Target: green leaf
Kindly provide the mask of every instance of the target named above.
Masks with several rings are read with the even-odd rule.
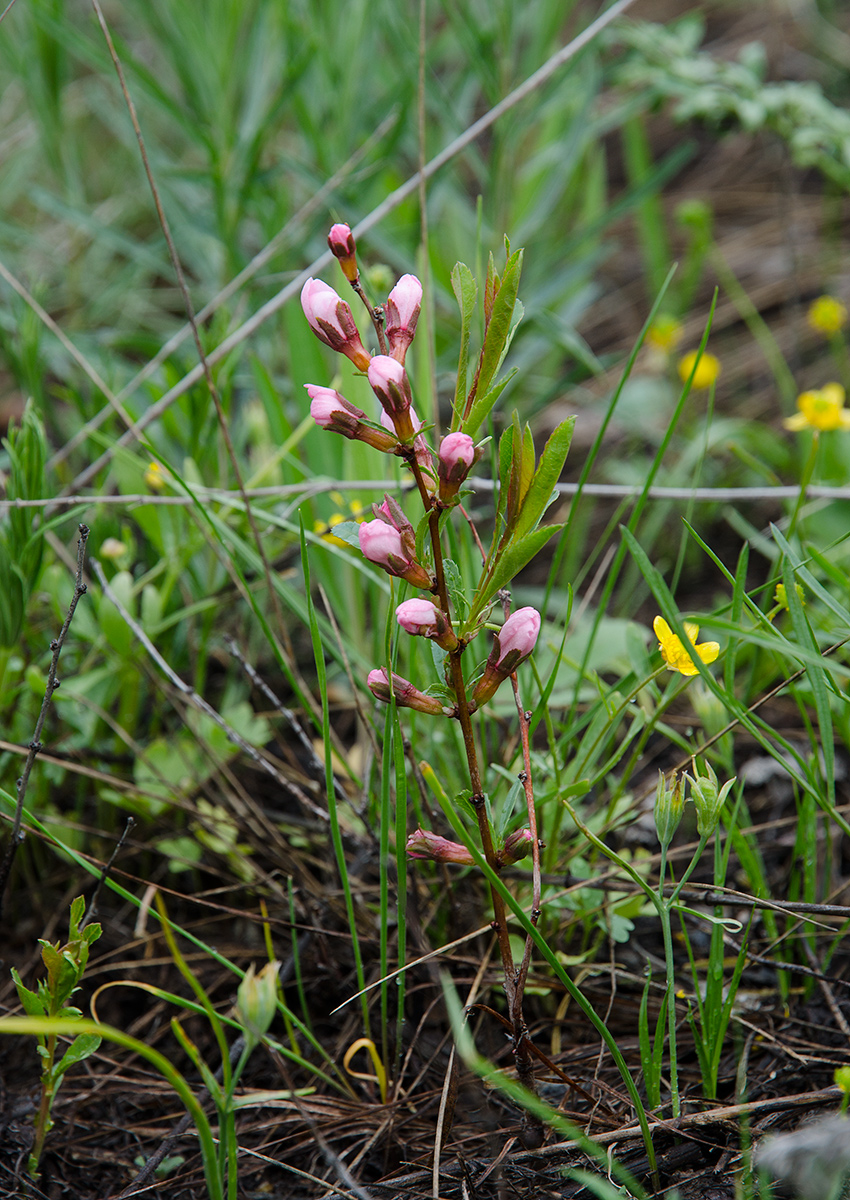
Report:
[[[558,425],[548,440],[541,456],[540,461],[524,500],[515,532],[515,536],[522,537],[534,530],[548,507],[565,462],[571,443],[576,417],[571,417]]]
[[[90,1034],[80,1034],[75,1038],[53,1070],[53,1078],[58,1079],[72,1066],[86,1059],[96,1052],[100,1045],[102,1039],[98,1036]]]
[[[514,441],[520,441],[521,447],[520,475],[519,490],[519,510],[521,511],[533,479],[535,471],[535,452],[533,436],[529,425],[526,425],[521,437],[517,436]],[[518,430],[518,419],[515,413],[514,415]]]
[[[481,355],[481,368],[478,381],[478,394],[486,394],[494,379],[504,354],[512,327],[522,267],[523,251],[518,250],[508,258],[494,298]]]
[[[73,942],[78,937],[80,920],[82,920],[85,912],[85,900],[82,895],[75,898],[71,903],[69,917],[69,942]]]
[[[42,999],[23,984],[16,969],[12,967],[11,972],[15,984],[19,999],[25,1011],[28,1016],[47,1016],[47,1008]]]
[[[500,554],[489,577],[482,582],[474,598],[470,620],[476,618],[499,589],[505,587],[535,556],[554,533],[560,530],[564,526],[553,524],[536,530],[521,539],[511,541]]]
[[[477,299],[477,284],[469,268],[462,261],[454,265],[451,275],[452,287],[460,308],[461,320],[461,339],[452,425],[452,431],[456,431],[460,428],[467,388],[469,349],[471,326]]]
[[[346,543],[359,550],[360,546],[359,539],[359,523],[352,521],[345,521],[333,526],[331,531],[333,535]]]
[[[517,369],[512,369],[505,377],[496,384],[483,396],[476,400],[470,413],[462,425],[462,431],[473,436],[494,407],[504,389],[517,373]]]

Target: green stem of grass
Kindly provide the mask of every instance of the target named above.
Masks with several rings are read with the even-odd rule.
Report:
[[[812,479],[820,445],[819,430],[814,430],[812,435],[810,448],[802,471],[799,491],[789,525],[786,539],[790,541],[794,536],[802,508],[805,502],[808,487]]]

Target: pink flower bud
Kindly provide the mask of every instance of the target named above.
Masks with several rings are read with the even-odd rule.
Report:
[[[534,841],[530,828],[523,828],[512,833],[506,840],[502,849],[499,854],[500,861],[504,864],[513,864],[528,856],[532,851]]]
[[[440,483],[439,497],[442,502],[449,502],[456,496],[460,485],[467,476],[473,465],[481,456],[482,452],[481,448],[476,448],[471,436],[456,431],[444,437],[440,445],[438,460],[438,472]]]
[[[417,588],[428,589],[432,586],[432,578],[404,544],[404,539],[397,529],[381,520],[360,523],[358,530],[360,547],[364,557],[380,566],[390,574],[405,579]]]
[[[445,710],[439,700],[420,691],[409,681],[394,673],[390,674],[385,668],[372,670],[367,677],[367,685],[377,699],[388,704],[393,696],[398,706],[409,707],[430,715],[443,715]]]
[[[400,363],[388,356],[376,355],[370,361],[367,373],[369,382],[384,410],[392,420],[396,432],[401,439],[406,441],[413,437],[415,431],[410,415],[411,402],[412,398],[410,384],[406,373]]]
[[[360,440],[381,451],[390,453],[396,450],[399,444],[396,436],[374,428],[362,421],[366,414],[348,401],[339,393],[332,389],[313,385],[304,385],[311,399],[311,415],[320,427],[328,431],[339,433],[351,440]]]
[[[362,371],[367,371],[371,359],[363,346],[349,305],[328,285],[319,280],[310,278],[305,283],[301,293],[302,308],[312,328],[321,341],[336,351],[344,354]]]
[[[372,510],[376,519],[389,525],[398,532],[401,537],[404,552],[410,557],[415,556],[415,530],[398,503],[391,495],[385,494],[384,500],[380,505],[372,504]]]
[[[541,620],[539,612],[532,607],[525,607],[511,614],[505,622],[498,635],[499,653],[496,664],[497,668],[507,675],[511,674],[534,650],[540,630]]]
[[[403,365],[407,349],[413,338],[421,307],[422,289],[420,281],[414,275],[406,274],[400,279],[391,292],[386,302],[386,333],[392,357]]]
[[[428,600],[415,598],[405,601],[396,608],[396,615],[399,625],[410,635],[432,636],[436,629],[439,611],[434,603]]]
[[[468,865],[474,865],[474,860],[469,850],[461,844],[451,841],[429,831],[418,828],[407,838],[406,851],[409,858]]]
[[[389,570],[393,561],[404,561],[406,557],[399,532],[384,521],[362,522],[359,527],[359,540],[362,553],[368,560]]]
[[[337,424],[354,427],[366,416],[365,412],[347,401],[341,394],[333,389],[316,385],[304,384],[311,401],[310,412],[315,422],[324,429],[334,429]],[[345,432],[342,428],[338,432]]]
[[[534,649],[540,629],[541,615],[531,606],[515,611],[507,620],[494,638],[494,644],[481,677],[478,681],[472,694],[472,699],[479,707],[492,697],[499,686],[510,675],[528,658]]]
[[[396,616],[400,626],[409,634],[423,636],[433,640],[444,649],[451,650],[457,646],[457,639],[451,629],[445,613],[429,600],[416,598],[402,602],[396,609]]]
[[[347,224],[339,223],[332,226],[328,236],[328,245],[334,255],[339,261],[342,270],[349,282],[355,282],[359,276],[356,261],[356,245],[351,229]]]

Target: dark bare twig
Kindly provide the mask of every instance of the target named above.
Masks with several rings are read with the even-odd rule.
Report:
[[[109,859],[103,868],[84,917],[78,928],[82,929],[98,914],[98,902],[104,885],[108,877],[109,873],[129,834],[135,826],[135,819],[130,815],[127,820],[123,831],[115,846]]]
[[[21,831],[24,801],[30,775],[35,759],[42,746],[40,739],[49,706],[55,691],[60,685],[56,677],[59,656],[71,624],[79,599],[87,590],[83,580],[86,546],[90,530],[82,523],[79,527],[78,550],[74,592],[65,619],[58,636],[50,643],[53,653],[48,671],[46,688],[39,715],[22,773],[17,782],[17,800],[11,834],[0,868],[0,914],[2,910],[4,894],[14,859],[25,835]]]

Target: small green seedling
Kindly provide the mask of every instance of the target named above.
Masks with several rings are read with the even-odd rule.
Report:
[[[82,1017],[81,1010],[67,1003],[81,982],[88,961],[90,946],[101,936],[102,928],[97,922],[79,928],[86,906],[81,895],[71,902],[69,938],[64,946],[39,939],[42,949],[42,959],[47,971],[46,979],[39,981],[37,993],[27,988],[14,968],[11,973],[22,1005],[28,1016],[72,1019]],[[99,1047],[102,1038],[92,1034],[80,1034],[74,1039],[57,1062],[57,1035],[53,1033],[37,1034],[38,1053],[42,1060],[41,1099],[35,1118],[35,1140],[28,1162],[29,1175],[34,1179],[38,1177],[38,1166],[46,1136],[52,1126],[51,1111],[62,1079],[69,1068],[91,1056]]]

